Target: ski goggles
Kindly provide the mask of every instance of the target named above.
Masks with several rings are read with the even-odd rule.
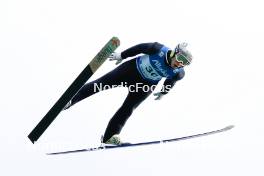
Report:
[[[175,56],[176,61],[181,63],[185,66],[190,64],[190,63],[187,57],[181,53],[179,51]]]

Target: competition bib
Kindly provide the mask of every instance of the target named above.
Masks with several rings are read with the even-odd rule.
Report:
[[[161,80],[162,76],[157,72],[155,67],[150,63],[150,60],[148,55],[146,55],[142,56],[140,59],[136,60],[139,62],[138,63],[137,65],[141,75],[145,78],[150,80],[157,81]]]

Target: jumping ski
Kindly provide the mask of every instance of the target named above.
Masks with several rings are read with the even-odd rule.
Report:
[[[103,145],[98,147],[82,149],[68,151],[49,153],[46,154],[48,155],[53,155],[66,154],[83,152],[96,151],[100,150],[113,149],[127,147],[143,146],[146,145],[159,144],[173,142],[190,139],[205,136],[215,134],[227,131],[233,128],[234,126],[232,125],[230,125],[226,127],[221,129],[216,130],[198,134],[196,134],[188,136],[181,137],[168,139],[153,141],[137,143],[124,143],[120,145],[104,146]]]
[[[85,68],[69,87],[54,105],[42,119],[32,131],[28,136],[28,137],[31,141],[33,143],[39,139],[39,138],[45,131],[65,106],[73,97],[87,81],[104,62],[116,49],[120,44],[120,42],[118,38],[117,37],[113,37],[100,51]]]

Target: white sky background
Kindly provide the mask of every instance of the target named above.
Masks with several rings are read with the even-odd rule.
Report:
[[[70,1],[48,0],[44,1],[26,0],[1,0],[0,5],[0,77],[1,81],[0,122],[0,136],[1,140],[0,155],[1,168],[0,175],[90,175],[110,175],[121,174],[132,175],[220,175],[263,175],[263,132],[263,117],[264,79],[262,46],[264,37],[263,13],[263,5],[261,1],[229,0],[214,1],[204,0],[197,1],[193,0],[179,1],[168,0],[158,1],[120,1],[102,1]],[[99,145],[100,136],[104,131],[108,121],[121,104],[126,96],[126,88],[120,88],[103,92],[93,96],[70,109],[60,114],[35,145],[31,144],[27,137],[30,132],[95,55],[112,36],[118,36],[121,41],[119,52],[138,43],[157,41],[173,48],[178,42],[187,41],[194,56],[193,64],[186,69],[186,77],[175,85],[174,89],[160,101],[154,101],[151,95],[131,116],[122,132],[122,136],[125,141],[136,142],[183,136],[220,128],[230,124],[237,125],[233,130],[221,134],[164,145],[152,146],[58,156],[45,156],[46,152],[90,147]],[[95,79],[116,67],[114,63],[107,61],[91,79]]]

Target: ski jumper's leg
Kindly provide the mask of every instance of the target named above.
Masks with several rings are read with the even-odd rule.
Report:
[[[156,85],[157,84],[152,84],[144,80],[143,79],[137,70],[136,65],[136,60],[132,60],[127,62],[129,63],[128,67],[129,66],[123,74],[127,76],[123,77],[123,81],[127,82],[129,86],[133,84],[134,88],[130,90],[123,104],[122,105],[114,115],[109,122],[104,135],[103,142],[105,142],[109,139],[114,135],[120,133],[127,120],[131,115],[134,109],[144,101],[152,92]],[[144,84],[145,85],[149,87],[153,86],[153,89],[146,90],[142,88]],[[137,84],[141,82],[141,86],[136,89],[136,84]]]
[[[142,102],[151,94],[151,92],[147,92],[140,91],[136,92],[129,92],[127,97],[122,105],[114,115],[109,122],[104,135],[103,142],[105,142],[113,136],[113,135],[118,134],[120,133],[127,120],[131,115],[134,109]]]
[[[110,88],[114,85],[120,85],[122,80],[124,70],[126,67],[126,63],[122,64],[118,67],[101,77],[96,80],[95,80],[84,85],[79,91],[73,98],[72,100],[72,104],[74,104],[90,96],[103,90],[109,89]],[[104,89],[101,89],[102,88]]]

